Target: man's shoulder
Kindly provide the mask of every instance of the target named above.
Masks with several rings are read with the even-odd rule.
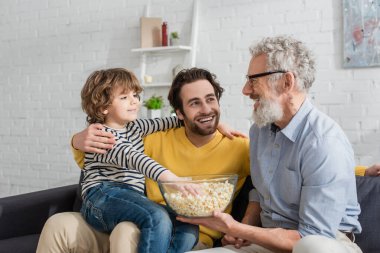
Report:
[[[308,150],[312,153],[322,155],[335,154],[333,155],[348,153],[348,157],[353,156],[353,152],[351,144],[346,135],[338,123],[324,113],[318,110],[312,110],[309,115],[307,119],[306,123],[303,128],[303,132],[299,139],[299,143],[303,144],[303,150]]]
[[[232,140],[227,138],[228,137],[223,137],[233,144],[236,145],[248,146],[249,144],[249,140],[248,138],[240,137],[234,137]]]
[[[234,148],[248,148],[249,146],[249,139],[247,138],[239,137],[235,137],[232,139],[230,139],[225,136],[224,136],[219,132],[218,131],[218,135],[220,135],[221,141],[228,145],[229,147]]]
[[[331,118],[326,114],[316,109],[315,109],[310,112],[309,118],[308,116],[307,120],[307,124],[309,129],[314,133],[317,138],[325,138],[334,137],[345,138],[345,135],[339,124]]]
[[[184,127],[180,127],[178,128],[174,128],[163,131],[158,131],[148,135],[145,137],[145,141],[143,142],[154,142],[160,140],[164,140],[169,141],[173,139],[180,138],[184,133]]]

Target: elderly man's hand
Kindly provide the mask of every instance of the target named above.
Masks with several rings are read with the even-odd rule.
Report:
[[[250,241],[244,240],[245,239],[234,237],[236,236],[226,234],[222,239],[222,241],[221,241],[223,246],[228,245],[233,245],[238,249],[244,246],[248,246],[252,243]],[[255,225],[254,215],[252,215],[252,211],[254,210],[255,206],[252,204],[250,204],[248,213],[244,216],[241,222],[241,223],[251,225]]]
[[[226,234],[222,239],[222,241],[221,241],[223,246],[229,245],[233,245],[238,249],[244,246],[248,246],[252,243],[248,241],[240,238],[235,237],[231,235]]]
[[[365,170],[365,176],[380,176],[380,164],[375,164],[369,167]]]
[[[224,232],[222,233],[228,234],[233,226],[238,223],[230,214],[219,212],[221,211],[214,211],[213,216],[205,218],[187,218],[179,216],[178,215],[177,220],[184,222],[193,224],[197,225],[201,225],[217,231]]]

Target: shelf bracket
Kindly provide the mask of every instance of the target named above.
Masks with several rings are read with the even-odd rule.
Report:
[[[199,6],[199,2],[198,0],[194,0],[193,5],[193,14],[192,25],[191,38],[190,45],[192,49],[190,53],[190,65],[191,67],[195,67],[196,63],[196,55],[198,36],[198,27],[199,23],[198,18]]]

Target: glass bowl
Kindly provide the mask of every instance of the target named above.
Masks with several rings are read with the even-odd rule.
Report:
[[[181,180],[175,181],[159,181],[158,184],[161,192],[168,207],[175,213],[180,216],[193,218],[200,217],[207,217],[211,216],[214,210],[218,210],[224,212],[225,210],[231,202],[235,192],[238,176],[235,174],[225,174],[221,175],[207,175],[187,177],[181,178]],[[201,193],[199,194],[191,194],[180,189],[188,188],[189,186],[194,187]]]

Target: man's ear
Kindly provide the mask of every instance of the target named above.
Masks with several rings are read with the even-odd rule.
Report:
[[[180,120],[184,120],[184,116],[179,109],[176,109],[175,111],[177,116]]]
[[[284,78],[283,89],[285,92],[289,92],[293,90],[296,84],[295,83],[295,77],[293,73],[291,72],[287,72],[284,74]]]

